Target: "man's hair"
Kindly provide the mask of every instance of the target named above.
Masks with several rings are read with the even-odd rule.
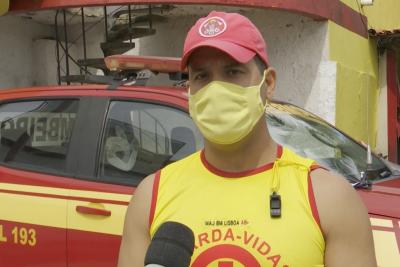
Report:
[[[261,74],[262,76],[264,72],[268,67],[261,58],[260,58],[257,54],[254,58],[256,65],[259,70]]]

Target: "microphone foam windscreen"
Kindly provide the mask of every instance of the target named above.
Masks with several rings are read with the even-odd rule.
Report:
[[[185,225],[175,222],[166,222],[161,225],[154,235],[146,254],[145,261],[145,265],[150,264],[158,264],[167,267],[187,267],[189,266],[194,249],[194,235],[192,230]]]

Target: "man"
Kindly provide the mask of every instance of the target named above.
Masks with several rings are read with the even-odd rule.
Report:
[[[192,267],[209,266],[246,266],[250,267],[265,266],[283,266],[376,267],[376,262],[371,231],[367,213],[357,194],[344,179],[316,166],[313,161],[299,157],[289,150],[274,143],[268,132],[264,111],[274,92],[276,77],[274,69],[269,66],[265,43],[257,28],[246,18],[238,14],[215,11],[197,21],[188,34],[185,42],[181,68],[189,68],[189,107],[191,116],[205,138],[205,149],[166,167],[156,174],[146,178],[135,191],[135,196],[128,208],[119,260],[119,267],[143,267],[144,256],[151,239],[158,227],[166,221],[176,221],[188,225],[195,233],[195,249],[191,263]]]

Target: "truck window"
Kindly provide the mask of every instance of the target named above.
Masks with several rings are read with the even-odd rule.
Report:
[[[43,172],[55,172],[61,174],[66,170],[66,159],[70,140],[78,108],[78,100],[35,100],[0,104],[0,162],[5,165]]]
[[[113,101],[110,105],[109,111],[107,116],[105,129],[102,143],[100,169],[100,179],[114,183],[132,185],[136,185],[145,177],[170,163],[183,158],[203,147],[203,139],[188,114],[180,110],[165,106],[156,104],[122,101]]]

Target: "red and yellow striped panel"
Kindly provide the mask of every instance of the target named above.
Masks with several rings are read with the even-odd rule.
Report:
[[[126,209],[132,196],[129,194],[123,194],[60,188],[4,183],[0,183],[0,212],[2,220],[31,224],[50,227],[62,228],[116,235],[122,235],[123,223]],[[111,216],[107,217],[80,213],[76,211],[76,206],[93,207],[107,210],[111,212]],[[52,216],[60,214],[60,210],[66,212],[66,218],[62,216]]]
[[[386,218],[372,217],[370,219],[373,231],[373,235],[375,246],[376,255],[379,267],[398,267],[400,264],[400,221],[397,219],[390,219]]]

